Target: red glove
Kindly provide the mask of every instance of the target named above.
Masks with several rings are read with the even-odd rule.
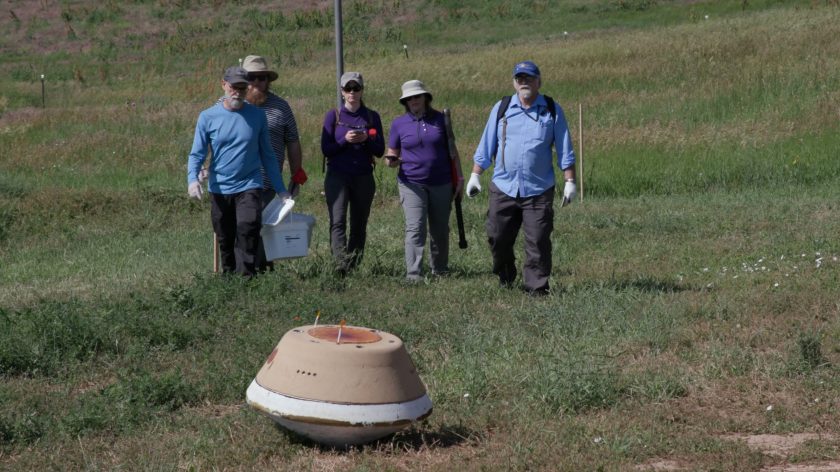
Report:
[[[299,185],[303,185],[308,179],[308,177],[303,168],[302,167],[297,170],[292,177],[292,182]]]

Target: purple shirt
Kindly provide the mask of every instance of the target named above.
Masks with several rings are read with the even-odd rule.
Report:
[[[321,141],[322,152],[327,158],[327,165],[330,170],[353,176],[369,174],[373,172],[373,156],[381,157],[384,153],[385,147],[381,121],[380,116],[375,111],[367,109],[363,104],[356,112],[350,112],[343,105],[340,109],[338,123],[336,123],[336,114],[334,109],[329,110],[324,117]],[[370,136],[370,128],[376,128],[376,136],[361,143],[348,143],[345,138],[347,131],[354,129],[366,130]]]
[[[413,114],[407,113],[398,117],[392,121],[389,138],[389,148],[400,150],[401,165],[398,175],[399,180],[403,182],[430,185],[441,185],[452,181],[451,166],[446,135],[444,116],[441,112],[432,109],[428,111],[426,115],[418,119]]]

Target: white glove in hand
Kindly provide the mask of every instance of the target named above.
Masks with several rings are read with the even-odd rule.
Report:
[[[201,200],[203,196],[203,190],[200,181],[195,181],[190,183],[188,187],[188,193],[191,198],[195,198]]]
[[[576,183],[574,182],[566,181],[564,189],[564,204],[568,204],[572,202],[576,196],[577,192]]]
[[[466,187],[467,194],[470,198],[478,194],[482,189],[479,179],[479,174],[475,173],[471,173],[471,175]]]

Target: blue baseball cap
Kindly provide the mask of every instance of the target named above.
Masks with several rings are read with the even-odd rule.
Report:
[[[535,77],[540,77],[540,71],[538,67],[534,62],[530,61],[525,61],[516,64],[513,70],[513,75],[514,77],[519,74],[524,74]]]

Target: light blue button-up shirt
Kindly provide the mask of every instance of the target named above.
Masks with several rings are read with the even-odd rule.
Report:
[[[517,94],[514,94],[505,113],[506,125],[503,150],[501,149],[502,139],[503,120],[495,121],[501,101],[496,103],[491,112],[480,141],[474,156],[474,163],[485,170],[492,165],[494,156],[496,160],[492,181],[502,192],[511,197],[530,197],[542,194],[555,185],[555,173],[552,161],[552,144],[557,151],[557,165],[562,171],[575,165],[575,157],[571,138],[563,111],[559,104],[555,103],[556,116],[553,122],[544,97],[540,93],[529,109],[524,109]]]

